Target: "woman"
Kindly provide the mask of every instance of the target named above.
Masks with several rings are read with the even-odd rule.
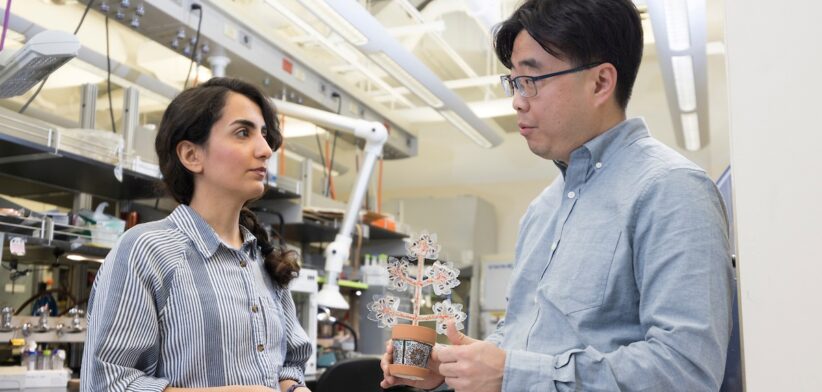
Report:
[[[89,303],[89,327],[82,367],[81,383],[83,391],[264,391],[311,392],[303,386],[303,370],[313,348],[299,324],[287,284],[299,272],[295,253],[274,248],[252,212],[244,207],[248,202],[264,195],[267,162],[282,140],[274,109],[257,88],[236,79],[216,78],[179,94],[165,111],[155,143],[164,185],[179,205],[166,219],[136,226],[125,233],[106,258],[97,275]]]

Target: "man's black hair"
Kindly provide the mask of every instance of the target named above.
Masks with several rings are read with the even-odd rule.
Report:
[[[508,68],[512,68],[511,57],[515,38],[522,30],[526,31],[550,54],[575,66],[602,61],[612,64],[617,70],[616,100],[624,110],[629,100],[641,61],[643,49],[643,34],[639,12],[631,0],[527,0],[512,16],[495,28],[495,51],[501,62]]]

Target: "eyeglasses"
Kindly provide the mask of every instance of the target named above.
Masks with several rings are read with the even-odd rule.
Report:
[[[538,91],[536,83],[537,81],[553,77],[578,72],[592,68],[604,63],[606,62],[600,61],[584,65],[570,69],[538,76],[518,76],[511,79],[511,75],[501,75],[500,78],[502,86],[506,96],[511,97],[514,95],[514,90],[518,91],[520,95],[527,98],[536,96]]]

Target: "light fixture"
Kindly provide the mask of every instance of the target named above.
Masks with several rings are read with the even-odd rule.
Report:
[[[484,147],[494,147],[503,141],[500,131],[485,123],[467,106],[461,98],[447,88],[436,74],[395,39],[381,22],[374,17],[358,0],[324,0],[325,5],[356,28],[368,41],[366,45],[354,46],[345,41],[331,42],[277,1],[273,0],[266,0],[267,4],[276,9],[296,26],[305,31],[329,50],[339,55],[341,47],[350,47],[364,55],[386,71],[430,107],[441,110],[446,108],[463,121],[456,122],[452,121],[455,125],[473,140]],[[357,61],[345,56],[341,56],[366,76],[370,81],[376,79],[375,84],[393,96],[398,97],[396,101],[412,107],[420,106],[411,104],[405,96],[399,93],[381,79],[377,78]]]
[[[684,113],[681,116],[681,120],[685,144],[685,148],[690,151],[698,151],[701,147],[701,143],[699,129],[699,123],[698,114],[694,112]]]
[[[350,306],[340,292],[339,287],[336,283],[336,276],[333,284],[329,281],[324,284],[322,289],[318,292],[317,300],[318,304],[321,304],[330,308],[339,309],[349,309]]]
[[[665,12],[665,17],[667,29],[667,34],[670,50],[675,52],[688,50],[690,47],[690,35],[687,0],[664,0]]]
[[[7,98],[22,95],[43,79],[69,61],[77,56],[81,45],[77,37],[70,33],[52,30],[47,30],[36,35],[26,42],[23,47],[12,53],[7,50],[0,52],[0,98]]]
[[[319,19],[329,25],[332,29],[349,42],[354,45],[360,46],[368,43],[368,39],[354,26],[334,11],[322,0],[303,0],[302,5]],[[281,0],[267,0],[268,3]]]
[[[413,93],[421,99],[428,105],[434,108],[441,108],[443,105],[442,101],[439,99],[395,61],[384,53],[375,53],[368,56],[387,72],[389,76],[393,77],[406,87]]]
[[[660,65],[672,122],[678,145],[687,151],[696,151],[706,146],[710,140],[709,125],[707,79],[707,49],[706,0],[648,0],[647,5],[655,40],[657,56]]]
[[[318,294],[317,299],[319,305],[342,309],[349,309],[349,305],[339,291],[338,279],[344,262],[348,259],[352,242],[352,234],[369,182],[370,177],[378,158],[382,154],[384,145],[388,138],[387,128],[380,121],[369,121],[357,119],[280,100],[272,100],[279,113],[312,122],[322,126],[337,130],[343,133],[352,134],[357,138],[365,140],[364,155],[361,168],[351,192],[341,226],[333,242],[327,246],[324,253],[325,257],[326,282]]]
[[[308,34],[329,50],[353,66],[363,75],[376,85],[393,96],[404,105],[411,107],[412,105],[410,101],[399,93],[395,92],[393,88],[384,81],[374,76],[373,72],[364,67],[357,58],[354,50],[346,50],[347,45],[343,42],[335,43],[331,41],[318,31],[296,15],[279,1],[271,0],[266,0],[266,3],[273,8],[287,19],[293,24]]]
[[[679,106],[679,109],[684,112],[690,112],[696,110],[696,96],[694,78],[694,73],[692,57],[690,55],[686,56],[672,56],[671,59]]]
[[[452,111],[448,110],[438,111],[444,118],[467,136],[473,141],[482,147],[487,148],[493,147],[493,144],[481,135],[469,124],[461,117]]]
[[[77,262],[86,261],[90,261],[99,263],[103,263],[104,259],[103,258],[93,257],[89,257],[74,253],[69,253],[71,254],[66,255],[66,259],[73,261],[79,261]]]

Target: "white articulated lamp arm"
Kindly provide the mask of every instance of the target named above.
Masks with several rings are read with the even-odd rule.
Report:
[[[366,141],[364,162],[358,176],[348,202],[342,225],[334,241],[325,249],[325,258],[326,282],[318,296],[318,304],[332,308],[343,309],[348,309],[349,305],[339,292],[338,280],[344,261],[348,259],[352,239],[351,235],[356,223],[362,201],[367,189],[369,179],[377,160],[381,154],[388,137],[387,130],[383,124],[379,122],[352,118],[280,100],[271,99],[279,113],[314,123],[332,129],[353,135]]]

